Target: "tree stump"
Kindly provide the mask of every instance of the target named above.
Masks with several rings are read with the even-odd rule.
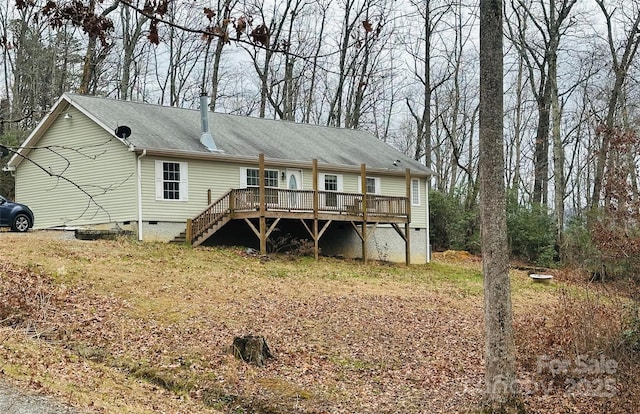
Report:
[[[235,337],[233,341],[232,350],[233,353],[236,358],[244,360],[245,362],[252,363],[260,367],[264,365],[265,359],[274,358],[263,336],[248,335],[241,337]]]

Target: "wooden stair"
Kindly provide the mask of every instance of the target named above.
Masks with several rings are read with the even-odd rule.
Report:
[[[170,241],[170,243],[175,244],[185,244],[187,241],[187,237],[186,230],[180,233],[180,234]]]
[[[219,199],[212,203],[202,212],[191,221],[190,228],[187,232],[191,231],[191,245],[196,246],[200,245],[230,221],[235,200],[235,194],[234,190],[230,190]],[[185,233],[185,242],[186,240],[186,231]]]
[[[223,227],[230,221],[231,221],[230,214],[225,214],[220,217],[212,224],[210,228],[201,235],[192,240],[192,245],[197,246],[201,244]]]

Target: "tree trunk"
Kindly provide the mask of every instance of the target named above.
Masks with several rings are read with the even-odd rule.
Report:
[[[480,2],[480,202],[481,236],[484,283],[485,359],[486,404],[491,409],[517,406],[519,396],[515,373],[515,355],[509,273],[509,260],[506,225],[506,206],[504,176],[503,119],[503,81],[502,0],[485,0]]]
[[[309,82],[309,90],[307,99],[305,112],[302,121],[304,123],[311,123],[311,116],[316,97],[315,95],[318,72],[318,63],[319,57],[323,43],[327,13],[327,7],[318,5],[322,10],[322,15],[316,48],[315,49],[311,65],[311,74]]]
[[[81,94],[86,94],[90,93],[90,88],[92,81],[95,81],[96,71],[96,60],[97,34],[89,34],[89,38],[87,48],[84,59],[81,81],[77,92]],[[117,8],[119,4],[117,0],[112,5],[105,9],[101,14],[102,18],[106,16]],[[89,3],[89,13],[95,13],[96,0],[91,0]]]
[[[127,100],[131,97],[130,92],[132,88],[131,75],[132,66],[135,64],[135,52],[136,46],[139,42],[142,36],[143,26],[149,19],[145,16],[137,16],[136,20],[132,21],[131,13],[128,7],[124,6],[121,13],[121,19],[123,31],[123,50],[122,71],[120,83],[120,99]],[[137,69],[134,72],[134,81],[137,76]]]
[[[211,88],[209,108],[210,112],[215,112],[219,92],[220,76],[220,68],[224,46],[227,40],[223,37],[218,37],[216,41],[216,45],[213,56],[213,61],[211,67],[212,72],[211,79]],[[223,33],[228,33],[229,27],[231,8],[232,10],[231,0],[224,0],[223,2],[217,1],[217,15],[222,17],[218,24],[219,24]],[[238,39],[242,33],[238,33],[237,35]]]
[[[554,177],[554,204],[556,232],[556,243],[559,247],[563,245],[564,213],[564,203],[566,190],[565,173],[565,161],[563,141],[561,135],[561,131],[562,109],[559,101],[556,74],[557,68],[550,63],[550,78],[553,79],[551,104],[552,114],[552,131],[553,153]]]
[[[550,89],[546,84],[541,94],[537,97],[539,117],[536,133],[534,160],[534,178],[533,203],[546,205],[547,201],[548,177],[549,177],[548,168],[549,135],[550,117]]]

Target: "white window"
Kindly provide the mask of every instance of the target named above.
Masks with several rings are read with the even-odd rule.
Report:
[[[265,170],[265,187],[276,188],[278,188],[279,184],[278,183],[278,177],[279,171],[277,170]]]
[[[156,200],[188,201],[188,166],[186,162],[172,162],[155,160],[155,167],[156,195]]]
[[[411,184],[411,201],[413,206],[419,206],[421,205],[420,186],[420,179],[412,179]]]
[[[257,169],[246,169],[246,178],[244,183],[243,184],[247,187],[258,187],[260,182],[259,177],[259,170]]]
[[[327,191],[332,191],[337,192],[338,190],[338,180],[337,175],[327,174],[324,177],[324,190]]]
[[[380,195],[381,193],[381,181],[379,177],[366,177],[366,190],[367,194],[376,194]],[[360,185],[362,181],[360,180]]]
[[[255,168],[241,168],[241,180],[240,184],[242,188],[255,187],[259,187],[260,181],[259,173],[259,169]],[[272,188],[278,188],[278,170],[270,170],[266,169],[265,172],[265,187]]]
[[[265,170],[265,190],[266,202],[269,203],[274,204],[278,202],[278,195],[275,189],[278,188],[278,184],[279,170]],[[259,188],[260,182],[259,169],[255,168],[241,168],[241,186],[244,188],[252,188],[257,201],[257,197],[259,197]]]
[[[332,193],[339,192],[343,191],[343,179],[342,175],[334,174],[326,174],[322,173],[319,174],[320,184],[319,189],[325,191],[324,196],[324,201],[323,206],[328,207],[338,207],[338,199],[337,194],[330,194]]]

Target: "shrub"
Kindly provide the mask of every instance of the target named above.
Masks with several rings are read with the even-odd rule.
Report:
[[[452,225],[457,219],[457,212],[459,208],[458,204],[454,199],[439,191],[431,191],[429,195],[429,208],[430,238],[432,246],[434,250],[445,250],[450,248],[451,244],[451,235]]]
[[[552,218],[543,206],[535,205],[532,207],[523,207],[513,200],[509,200],[507,207],[507,218],[508,236],[511,255],[516,258],[524,260],[543,266],[553,266],[556,256],[555,241],[555,227]]]
[[[598,270],[602,267],[602,255],[598,248],[594,245],[586,220],[581,216],[574,216],[568,222],[564,234],[564,240],[562,248],[563,254],[563,261],[565,265],[582,268],[591,272]]]
[[[640,268],[640,228],[633,218],[626,220],[622,217],[615,217],[605,210],[600,210],[590,213],[588,217],[575,217],[570,220],[564,235],[563,256],[565,264],[581,268],[594,280],[601,281],[629,278],[639,282]]]
[[[479,218],[477,208],[467,209],[459,196],[447,194],[435,190],[430,192],[429,199],[429,210],[430,238],[433,250],[445,250],[449,249],[464,250],[474,253],[480,253],[479,232]]]
[[[311,256],[315,256],[315,246],[313,240],[295,237],[288,233],[281,236],[269,238],[267,244],[269,253],[285,253],[292,256],[298,257]]]
[[[640,352],[640,295],[636,294],[631,304],[627,305],[627,314],[624,322],[623,339],[624,344],[631,350],[635,352]]]
[[[555,234],[555,228],[552,218],[547,212],[545,208],[540,206],[528,207],[520,206],[515,200],[510,198],[507,204],[507,221],[510,250],[513,257],[544,266],[552,266],[557,256]],[[434,190],[430,194],[430,237],[433,250],[444,250],[448,249],[465,250],[475,254],[481,252],[479,224],[479,212],[477,206],[467,207],[458,196],[445,194]]]

